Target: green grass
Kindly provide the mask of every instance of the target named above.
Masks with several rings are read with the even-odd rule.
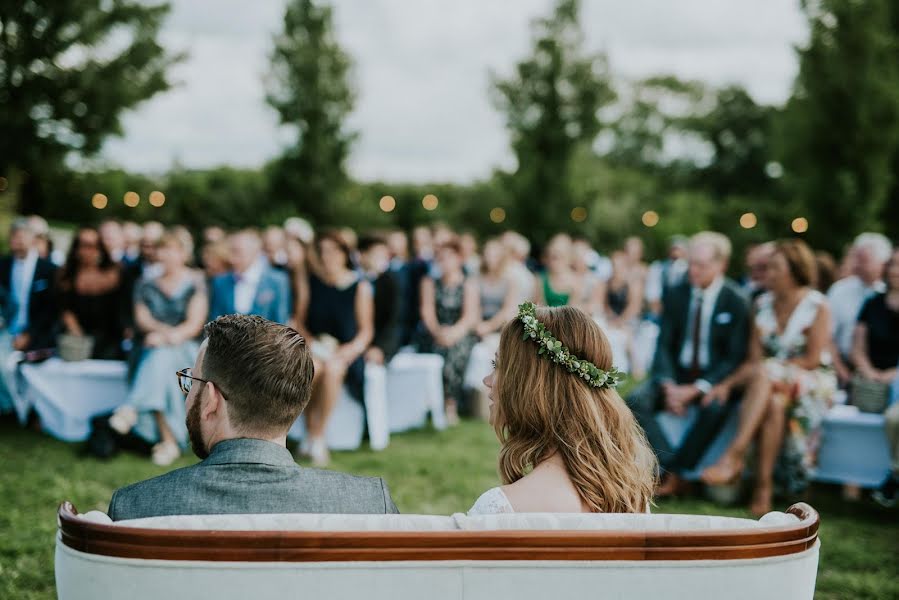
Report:
[[[53,561],[56,508],[64,500],[71,500],[81,513],[92,509],[105,510],[114,488],[166,472],[138,456],[122,455],[105,462],[82,456],[80,445],[64,444],[6,421],[0,424],[0,496],[0,599],[55,599]],[[497,484],[494,464],[498,446],[489,427],[482,423],[466,422],[448,432],[421,431],[392,436],[390,447],[379,454],[367,450],[334,454],[334,470],[385,477],[401,512],[445,514],[466,511],[483,491]],[[899,578],[895,577],[899,559],[899,512],[882,510],[870,503],[844,504],[836,487],[817,487],[804,499],[820,511],[822,548],[816,599],[832,600],[845,598],[878,600],[899,597]],[[697,499],[662,502],[655,512],[665,512],[748,516],[743,509],[719,506]],[[191,464],[195,459],[183,457],[175,467]],[[784,510],[794,499],[778,501],[777,507]]]

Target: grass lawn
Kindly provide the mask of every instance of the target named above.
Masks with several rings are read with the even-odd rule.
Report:
[[[80,445],[66,444],[20,428],[6,419],[0,425],[0,500],[0,599],[55,599],[53,561],[56,509],[62,500],[71,500],[81,513],[94,509],[105,510],[114,488],[166,472],[142,458],[123,454],[108,463],[80,456]],[[422,431],[393,436],[389,449],[377,454],[368,450],[334,454],[334,470],[385,477],[401,512],[447,514],[467,511],[480,493],[497,484],[494,464],[498,446],[489,427],[482,423],[466,422],[447,432]],[[870,503],[846,504],[840,499],[839,490],[832,487],[816,487],[805,499],[821,513],[822,548],[816,599],[899,599],[899,511],[885,511]],[[710,514],[749,516],[743,510],[718,506],[698,499],[663,502],[654,512]],[[184,457],[174,467],[186,466],[196,459]],[[792,501],[781,500],[776,506],[784,510]]]

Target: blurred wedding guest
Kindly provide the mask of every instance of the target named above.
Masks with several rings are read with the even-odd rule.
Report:
[[[308,248],[314,241],[315,236],[313,227],[307,220],[300,217],[289,217],[284,222],[283,227],[287,235],[299,239]]]
[[[400,330],[400,345],[405,346],[411,342],[419,320],[419,312],[416,308],[410,311],[410,307],[418,307],[418,292],[412,286],[412,270],[413,266],[409,261],[409,245],[408,238],[405,232],[400,230],[393,230],[386,237],[390,254],[389,270],[393,275],[398,287],[398,309],[400,316],[399,326]]]
[[[749,331],[749,307],[738,286],[724,276],[732,250],[730,242],[724,235],[714,232],[703,232],[691,237],[688,254],[688,282],[673,291],[664,306],[658,343],[648,380],[629,396],[628,402],[656,452],[664,475],[656,495],[665,496],[682,493],[687,486],[681,474],[694,468],[720,430],[733,405],[738,401],[739,393],[736,389],[726,397],[724,402],[707,402],[705,398],[713,388],[739,368],[745,360]],[[657,412],[666,411],[679,416],[684,416],[692,405],[699,411],[697,417],[678,447],[672,447],[655,418]]]
[[[414,260],[428,262],[434,258],[434,247],[432,234],[430,228],[423,226],[418,226],[413,229],[412,236],[412,240]]]
[[[837,266],[833,256],[829,252],[820,251],[815,253],[817,276],[816,290],[826,294],[828,290],[832,287],[836,280],[836,276]]]
[[[543,259],[545,270],[541,277],[535,294],[538,305],[546,305],[552,307],[568,305],[578,305],[583,297],[584,282],[575,272],[572,267],[572,247],[571,238],[564,234],[557,234],[551,238],[545,249]]]
[[[65,333],[76,336],[88,336],[94,339],[91,358],[100,359],[120,360],[124,358],[122,345],[130,303],[123,295],[123,270],[112,260],[101,240],[99,232],[95,227],[81,227],[76,234],[65,264],[59,273],[58,286],[62,321]]]
[[[470,232],[466,232],[461,234],[459,238],[462,249],[463,263],[466,274],[471,275],[476,275],[480,270],[481,259],[478,253],[478,244],[474,235]]]
[[[499,238],[494,238],[487,241],[484,246],[478,285],[481,311],[480,320],[473,330],[480,340],[499,332],[503,325],[515,316],[520,296],[517,289],[518,282],[511,276],[510,270],[511,258],[510,254]]]
[[[164,228],[159,222],[152,221],[144,224],[142,230],[140,245],[140,253],[136,261],[128,267],[129,279],[134,282],[141,278],[151,279],[157,276],[161,270],[156,260],[156,252],[159,241],[165,232]]]
[[[713,485],[736,481],[742,474],[746,453],[753,439],[758,438],[756,482],[750,509],[754,515],[761,516],[771,510],[775,483],[788,495],[795,495],[807,485],[819,439],[818,429],[836,389],[836,382],[831,372],[822,365],[823,354],[829,346],[830,314],[826,297],[815,289],[815,258],[809,247],[801,239],[778,242],[767,268],[766,291],[757,301],[748,359],[740,369],[720,383],[703,401],[715,406],[730,394],[735,387],[746,386],[737,435],[717,464],[703,471],[702,480]]]
[[[854,274],[835,283],[827,293],[832,319],[832,331],[833,349],[831,360],[840,380],[844,382],[849,380],[852,367],[850,357],[852,349],[852,337],[859,312],[865,300],[872,295],[886,290],[883,280],[884,266],[891,254],[892,246],[888,239],[880,233],[864,233],[855,238],[851,250],[853,256]]]
[[[134,263],[140,258],[140,244],[143,231],[140,225],[132,221],[127,221],[122,224],[122,229],[125,242],[125,260],[129,263]]]
[[[117,220],[107,219],[102,222],[98,227],[103,245],[113,261],[118,264],[123,263],[125,257],[126,243],[123,230],[121,225]]]
[[[644,254],[645,250],[643,240],[636,236],[631,236],[626,239],[624,245],[624,252],[626,253],[629,267],[635,277],[638,275],[644,282],[648,272],[648,267],[644,260]]]
[[[272,268],[262,254],[262,244],[259,234],[254,230],[246,229],[234,233],[228,241],[232,271],[216,277],[212,280],[210,291],[210,311],[209,320],[213,320],[220,316],[230,314],[249,314],[258,315],[275,322],[285,324],[290,317],[291,298],[290,285],[286,274]]]
[[[656,318],[661,318],[663,301],[670,292],[684,282],[688,266],[687,256],[688,240],[685,236],[673,236],[669,242],[668,254],[665,259],[654,262],[650,265],[645,284],[645,299],[648,304],[650,313]]]
[[[35,247],[35,234],[28,219],[18,218],[11,224],[9,240],[10,254],[0,260],[0,310],[6,332],[11,338],[11,346],[14,350],[27,351],[52,348],[56,346],[55,338],[58,320],[58,312],[55,294],[56,267],[49,261],[40,257]]]
[[[518,295],[517,304],[531,300],[535,298],[538,281],[527,265],[531,250],[531,243],[522,235],[513,231],[507,231],[500,237],[510,256],[510,275],[515,282]]]
[[[896,378],[899,365],[899,249],[896,249],[887,265],[885,276],[886,289],[885,293],[877,293],[866,300],[859,314],[854,333],[852,358],[858,377],[868,382],[876,384],[885,403],[889,394],[889,387]]]
[[[582,282],[582,296],[578,303],[581,308],[591,316],[597,315],[601,308],[601,298],[606,278],[601,277],[596,270],[600,263],[601,257],[592,247],[589,241],[583,237],[574,237],[572,244],[572,267],[576,275]]]
[[[188,442],[185,420],[184,398],[177,381],[171,374],[195,359],[199,348],[198,340],[208,313],[206,286],[203,276],[186,266],[192,254],[182,235],[170,230],[160,240],[156,255],[162,270],[157,278],[139,281],[134,293],[135,316],[140,355],[135,376],[125,403],[115,411],[109,424],[123,436],[131,430],[153,445],[152,459],[155,464],[165,466],[177,459]]]
[[[203,231],[203,240],[204,244],[220,242],[226,241],[227,235],[225,231],[222,227],[213,225],[205,227]]]
[[[314,241],[320,267],[317,272],[309,272],[306,288],[309,292],[298,299],[296,320],[300,331],[311,345],[314,363],[313,396],[305,413],[308,436],[308,452],[316,466],[326,465],[330,459],[325,437],[328,421],[345,384],[352,398],[361,404],[364,400],[364,364],[363,355],[371,343],[374,335],[374,308],[372,286],[366,279],[360,277],[350,259],[350,249],[338,231],[324,231]]]
[[[450,240],[437,247],[435,259],[440,273],[439,278],[425,277],[421,282],[420,305],[421,319],[425,329],[419,341],[418,348],[420,352],[437,353],[443,356],[445,361],[443,371],[445,406],[448,421],[452,424],[457,422],[460,407],[465,411],[464,375],[476,338],[473,330],[480,319],[479,292],[476,279],[464,275],[461,246],[458,240]]]
[[[377,236],[363,236],[359,241],[360,265],[364,276],[372,285],[374,296],[374,337],[365,355],[366,362],[386,366],[399,349],[401,334],[400,320],[402,316],[400,309],[402,305],[401,288],[394,273],[390,271],[390,251],[385,239]]]
[[[287,252],[286,245],[287,241],[285,233],[282,228],[275,226],[269,226],[264,230],[262,238],[263,242],[263,250],[271,266],[280,269],[286,269],[287,263]]]
[[[745,261],[746,273],[743,280],[743,288],[748,298],[753,302],[760,295],[766,291],[767,267],[770,260],[775,250],[775,242],[766,242],[759,244],[755,244],[748,249],[745,256]]]
[[[644,295],[643,290],[643,280],[635,275],[630,269],[630,261],[626,253],[622,251],[617,251],[612,254],[612,277],[604,284],[604,294],[602,298],[602,315],[608,327],[621,330],[629,330],[640,314]]]
[[[44,218],[37,215],[32,215],[27,218],[28,223],[35,235],[35,247],[40,258],[48,260],[58,267],[65,263],[65,253],[55,248],[50,233],[49,223]]]
[[[210,281],[216,277],[227,273],[231,270],[230,257],[230,251],[228,243],[224,241],[206,243],[201,253],[201,261],[206,278]]]

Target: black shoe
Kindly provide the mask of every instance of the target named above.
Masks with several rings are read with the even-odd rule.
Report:
[[[897,491],[899,491],[899,480],[896,475],[891,475],[880,488],[872,493],[872,499],[878,504],[887,508],[891,508],[895,506],[897,502]]]

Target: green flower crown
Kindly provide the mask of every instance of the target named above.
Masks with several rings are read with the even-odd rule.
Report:
[[[575,374],[585,380],[593,387],[600,388],[604,387],[615,388],[623,378],[623,374],[614,367],[607,371],[601,370],[592,363],[574,356],[561,342],[554,337],[536,317],[536,305],[530,301],[520,304],[517,318],[523,324],[525,332],[523,340],[533,339],[539,347],[538,354],[547,356],[552,361],[566,368],[570,373]]]

